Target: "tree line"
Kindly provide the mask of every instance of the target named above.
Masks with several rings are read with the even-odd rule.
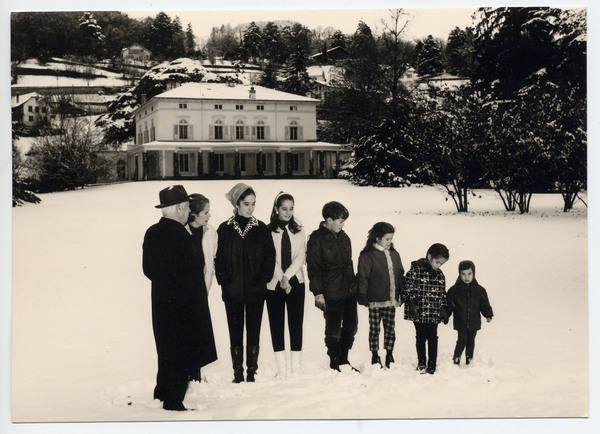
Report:
[[[475,187],[490,187],[497,191],[506,209],[528,213],[534,192],[559,191],[564,199],[564,211],[571,210],[587,182],[586,65],[586,11],[539,7],[534,8],[482,8],[477,11],[475,28],[468,30],[470,48],[461,55],[469,82],[455,89],[431,87],[425,92],[411,91],[400,84],[399,97],[394,99],[382,80],[376,80],[380,87],[376,90],[357,85],[361,70],[346,70],[344,77],[349,84],[336,89],[322,108],[325,120],[320,138],[353,143],[353,156],[344,173],[354,182],[363,185],[398,186],[416,183],[435,184],[443,186],[459,212],[467,211]],[[367,77],[390,71],[380,62]],[[345,107],[340,113],[334,107]]]

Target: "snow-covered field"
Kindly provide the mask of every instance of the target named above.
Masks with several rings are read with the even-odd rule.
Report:
[[[443,268],[450,284],[456,279],[458,261],[469,258],[476,262],[479,282],[487,288],[496,317],[477,334],[474,365],[458,368],[450,362],[456,336],[450,325],[441,325],[438,371],[432,376],[415,373],[414,327],[397,313],[396,367],[390,371],[371,370],[368,343],[368,311],[359,306],[359,330],[349,359],[364,371],[360,374],[341,374],[330,372],[323,342],[324,320],[311,295],[306,297],[304,335],[305,374],[283,381],[274,378],[274,363],[266,310],[263,317],[259,374],[256,384],[233,385],[225,313],[216,282],[209,295],[219,360],[203,370],[207,382],[191,386],[185,404],[196,412],[166,412],[152,400],[156,362],[150,315],[150,284],[141,271],[141,245],[145,229],[159,218],[158,191],[173,182],[143,182],[97,187],[84,190],[42,195],[42,204],[13,209],[13,251],[12,412],[14,421],[172,420],[189,419],[374,418],[504,417],[585,416],[588,412],[587,215],[580,203],[573,213],[563,214],[559,195],[534,195],[531,215],[506,214],[499,199],[492,191],[478,191],[468,215],[457,215],[439,190],[430,187],[401,189],[356,187],[340,180],[248,180],[258,193],[256,216],[266,221],[275,194],[283,188],[296,196],[296,214],[310,233],[319,223],[321,206],[328,200],[341,200],[351,211],[345,228],[353,242],[355,262],[370,226],[380,219],[396,226],[395,244],[406,266],[421,256],[432,242],[444,242],[450,249],[451,258]],[[214,226],[228,217],[232,208],[223,195],[236,181],[184,181],[187,192],[200,192],[210,197]]]

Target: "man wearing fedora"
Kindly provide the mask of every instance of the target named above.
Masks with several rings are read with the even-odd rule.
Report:
[[[207,350],[207,340],[203,328],[202,315],[197,314],[202,310],[201,290],[204,286],[203,268],[198,265],[201,261],[197,248],[185,226],[189,216],[189,197],[183,186],[175,185],[159,191],[160,204],[155,207],[162,210],[162,218],[146,231],[143,244],[143,273],[152,281],[152,322],[158,358],[158,370],[154,398],[163,401],[163,409],[185,411],[183,403],[188,384],[188,377],[200,367],[217,359],[211,333],[212,348]]]

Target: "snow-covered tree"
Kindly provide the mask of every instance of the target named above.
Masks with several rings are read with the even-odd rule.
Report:
[[[12,207],[20,206],[26,202],[33,203],[38,203],[42,200],[31,191],[32,187],[24,172],[24,162],[20,151],[15,144],[15,141],[20,137],[21,131],[20,125],[15,121],[12,126]]]
[[[249,25],[244,32],[242,37],[241,48],[245,54],[246,60],[250,60],[256,64],[263,55],[262,51],[263,47],[263,37],[261,29],[260,29],[253,20]]]
[[[293,25],[284,27],[284,33],[286,42],[290,50],[290,54],[285,69],[285,80],[282,86],[285,91],[300,95],[305,95],[310,89],[310,80],[307,71],[310,42],[310,32],[308,28],[297,23]]]
[[[105,38],[101,28],[91,12],[84,12],[79,20],[80,44],[80,54],[85,55],[93,55],[99,58],[102,56],[102,50]]]
[[[40,136],[34,143],[27,155],[27,167],[35,181],[36,191],[45,192],[82,188],[87,184],[96,182],[97,178],[103,176],[107,173],[107,162],[97,154],[105,148],[96,129],[90,120],[86,118],[81,117],[77,118],[67,118],[62,121],[60,128],[56,134]]]
[[[473,43],[474,35],[473,30],[470,26],[463,30],[463,29],[456,27],[450,32],[448,39],[445,52],[446,66],[446,71],[451,74],[468,77],[472,75],[473,64],[474,60],[474,47]]]

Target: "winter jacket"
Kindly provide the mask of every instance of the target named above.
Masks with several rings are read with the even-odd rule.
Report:
[[[285,229],[290,237],[292,262],[287,270],[282,270],[281,263],[281,247],[283,230],[277,227],[276,232],[270,230],[276,252],[276,257],[274,273],[273,277],[267,285],[267,289],[271,290],[275,290],[278,284],[284,276],[289,280],[295,276],[299,283],[304,283],[304,272],[303,268],[306,258],[306,243],[304,230],[302,229],[295,234],[290,231],[287,224]]]
[[[306,258],[308,277],[310,281],[310,290],[315,295],[323,294],[326,300],[339,300],[356,296],[356,284],[352,259],[351,242],[348,236],[343,230],[336,234],[325,227],[325,222],[321,222],[319,229],[312,232],[307,243],[307,254]]]
[[[406,289],[402,298],[405,303],[405,319],[420,323],[424,323],[437,324],[447,318],[447,308],[445,286],[445,277],[443,273],[440,269],[434,270],[425,257],[411,263],[411,268],[405,276],[406,285]]]
[[[152,282],[152,321],[159,362],[182,368],[192,369],[201,367],[216,360],[217,356],[203,272],[204,261],[202,251],[194,242],[192,237],[182,224],[174,220],[164,217],[146,231],[143,244],[143,272]]]
[[[273,276],[275,264],[275,251],[272,238],[266,225],[254,217],[250,218],[246,226],[242,230],[234,215],[228,220],[222,223],[217,230],[218,236],[218,244],[215,265],[216,278],[222,289],[222,297],[224,301],[231,301],[240,303],[257,301],[266,296],[266,286]]]
[[[455,330],[479,330],[481,327],[481,315],[487,318],[493,317],[493,311],[488,299],[486,289],[480,286],[475,278],[470,284],[465,284],[459,277],[456,282],[449,290],[447,294],[447,301],[450,313],[454,315],[453,322],[453,326]]]
[[[393,299],[390,299],[390,275],[387,260],[384,251],[374,247],[362,252],[359,257],[357,277],[358,285],[358,298],[364,303],[366,301],[371,302],[400,301],[400,294],[404,292],[405,279],[404,278],[404,271],[399,253],[395,249],[391,248],[389,252],[392,262],[395,281],[395,293]]]

